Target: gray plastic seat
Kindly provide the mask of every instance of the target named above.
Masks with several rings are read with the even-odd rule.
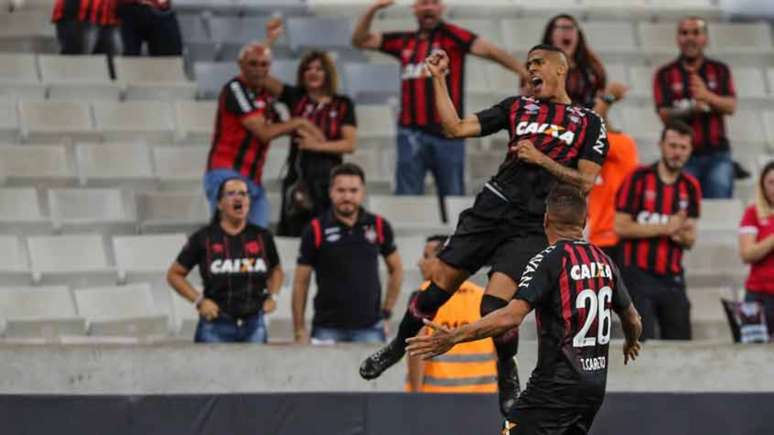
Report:
[[[752,144],[765,144],[767,141],[761,116],[758,111],[744,110],[737,110],[734,115],[726,118],[727,132],[729,139],[733,144],[734,141]]]
[[[66,286],[46,286],[42,287],[0,287],[0,318],[4,324],[3,333],[5,337],[20,338],[39,338],[54,339],[62,336],[75,335],[84,335],[86,331],[85,319],[77,315],[72,295]]]
[[[184,70],[183,57],[115,57],[114,62],[117,80],[125,90],[127,100],[166,100],[193,99],[196,94],[196,85],[187,78]]]
[[[759,22],[761,23],[715,23],[710,26],[710,47],[714,50],[721,52],[746,52],[759,53],[770,52],[772,48],[772,38],[770,29],[767,23]]]
[[[156,281],[164,281],[166,272],[186,243],[188,237],[183,233],[131,236],[117,236],[112,239],[119,279],[120,282]]]
[[[143,144],[78,144],[76,148],[76,158],[78,165],[79,176],[81,184],[96,187],[116,187],[140,189],[145,189],[155,187],[155,181],[148,147]]]
[[[97,188],[93,189],[80,188],[76,189],[52,189],[48,191],[48,196],[51,219],[56,232],[71,232],[94,231],[108,233],[130,233],[136,231],[136,207],[133,193],[117,189]]]
[[[94,285],[108,285],[116,282],[116,272],[107,256],[106,247],[102,236],[94,234],[81,234],[77,235],[47,236],[31,236],[27,241],[34,283],[43,285],[58,284],[66,284],[72,287]]]
[[[287,20],[286,25],[287,32],[289,36],[289,46],[294,52],[298,53],[305,49],[312,49],[310,48],[337,50],[341,53],[345,53],[352,50],[351,42],[352,30],[352,23],[350,19],[346,18],[334,18],[330,17],[320,18],[295,17]]]
[[[107,57],[103,55],[81,55],[77,56],[51,55],[39,55],[38,60],[42,81],[48,88],[48,97],[52,99],[83,100],[103,99],[108,100],[119,100],[121,93],[121,86],[111,80],[108,70]]]
[[[207,223],[210,218],[208,205],[203,193],[198,192],[151,192],[138,194],[137,198],[140,227],[143,233],[176,232],[183,232],[190,233]]]
[[[162,187],[177,190],[195,190],[202,185],[202,178],[205,171],[209,147],[205,146],[192,146],[162,146],[153,148],[153,158],[155,170],[155,175]]]
[[[539,43],[545,27],[545,22],[541,20],[521,18],[522,19],[506,19],[501,22],[504,43],[506,48],[510,51],[518,51],[525,52],[535,45]]]
[[[46,95],[46,87],[41,83],[37,66],[36,58],[34,54],[20,53],[0,53],[0,95],[4,94],[16,97],[44,99]]]
[[[200,98],[212,99],[217,98],[223,86],[231,79],[240,73],[236,62],[196,62],[194,65],[194,72],[196,79],[198,94]]]
[[[0,188],[0,231],[7,234],[10,233],[22,234],[35,233],[46,233],[50,231],[52,227],[50,219],[45,216],[44,217],[36,189],[29,187],[23,188]]]
[[[675,59],[677,56],[677,47],[676,43],[677,27],[677,23],[673,22],[660,22],[656,23],[643,21],[637,23],[637,33],[642,49],[649,52],[660,52],[674,54]]]
[[[378,147],[394,145],[397,132],[395,117],[391,107],[387,105],[379,105],[357,104],[355,108],[358,125],[358,137],[359,147],[368,146],[375,143]]]
[[[55,38],[55,27],[51,25],[51,7],[47,10],[23,10],[5,14],[0,14],[0,51],[7,52],[46,53],[52,53],[58,50],[58,45]]]
[[[19,111],[22,140],[29,143],[60,143],[64,141],[75,142],[81,141],[86,142],[100,140],[101,136],[93,124],[90,109],[87,103],[79,101],[44,101],[20,100],[18,107]]]
[[[168,316],[161,313],[154,302],[150,286],[146,284],[130,284],[132,285],[75,289],[74,293],[78,314],[87,319],[89,335],[97,336],[164,336],[168,334]]]
[[[734,67],[732,70],[732,76],[737,96],[740,98],[767,98],[767,94],[764,75],[762,70],[758,68],[746,67]]]
[[[219,45],[219,58],[224,61],[236,62],[240,50],[247,43],[253,41],[263,41],[267,22],[273,17],[267,16],[249,16],[241,17],[215,16],[208,21],[211,33],[211,39]],[[287,33],[285,33],[275,42],[272,48],[275,57],[289,56],[289,43]]]
[[[197,143],[202,144],[209,143],[212,139],[217,109],[217,104],[213,101],[177,101],[174,106],[176,122],[176,141],[180,143]]]
[[[347,63],[344,67],[344,71],[346,79],[347,93],[359,102],[371,102],[382,103],[386,102],[390,99],[397,99],[400,92],[400,68],[397,63],[386,64]]]
[[[15,97],[11,96],[0,95],[0,140],[11,142],[15,142],[19,140],[20,134],[20,126],[19,119]]]
[[[74,184],[76,177],[74,162],[66,147],[61,145],[0,145],[0,154],[4,157],[0,161],[0,173],[5,179],[5,185],[10,186],[18,185],[22,186],[51,187],[59,186],[60,187]]]
[[[29,285],[32,281],[32,277],[27,252],[24,245],[18,236],[12,235],[0,235],[0,279],[4,285]]]
[[[94,102],[93,107],[96,126],[102,133],[106,140],[116,142],[130,142],[167,143],[172,141],[174,134],[174,117],[171,106],[168,102],[146,101],[128,101],[126,102]]]
[[[621,52],[628,53],[636,50],[633,25],[629,22],[623,21],[601,21],[597,22],[587,22],[582,24],[582,28],[586,37],[586,41],[596,50],[602,52],[611,52],[616,53]]]
[[[391,223],[394,231],[399,235],[409,235],[433,233],[446,231],[448,227],[441,222],[438,198],[432,195],[418,196],[401,196],[369,195],[368,206],[370,211],[380,214]]]

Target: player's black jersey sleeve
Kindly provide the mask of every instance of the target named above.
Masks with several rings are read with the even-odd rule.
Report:
[[[587,133],[581,148],[579,158],[597,163],[601,166],[603,163],[609,151],[609,146],[606,129],[604,122],[601,118],[592,111],[588,111],[588,116],[590,116]]]
[[[497,132],[503,129],[508,129],[510,120],[510,112],[513,105],[518,97],[510,97],[487,109],[476,113],[477,118],[478,117],[481,129],[480,136],[486,136]]]
[[[534,256],[528,263],[520,279],[515,297],[523,300],[529,303],[533,308],[540,304],[545,300],[550,300],[550,295],[556,286],[558,278],[558,274],[561,270],[562,262],[562,257],[561,250],[556,250],[556,245],[552,245]]]

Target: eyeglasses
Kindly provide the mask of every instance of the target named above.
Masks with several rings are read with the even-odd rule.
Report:
[[[271,63],[270,61],[259,61],[261,62],[255,61],[248,61],[247,64],[252,67],[268,67],[272,64]]]
[[[248,196],[248,192],[243,190],[238,190],[240,191],[228,191],[224,192],[224,196],[229,198],[238,197],[243,197],[243,198]]]

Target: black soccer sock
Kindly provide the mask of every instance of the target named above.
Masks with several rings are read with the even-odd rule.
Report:
[[[519,341],[518,328],[513,328],[498,336],[492,338],[493,340],[499,360],[507,360],[512,358],[517,354]],[[507,306],[508,301],[491,295],[485,294],[482,299],[480,307],[480,313],[482,317],[496,310]]]
[[[420,292],[410,299],[406,312],[400,323],[394,343],[404,349],[406,345],[405,340],[416,335],[424,325],[422,318],[432,319],[435,315],[437,311],[453,294],[442,289],[433,282],[431,282],[428,288]]]

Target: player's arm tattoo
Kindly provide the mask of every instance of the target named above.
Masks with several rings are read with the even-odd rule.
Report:
[[[541,161],[541,166],[549,172],[560,181],[569,184],[573,185],[579,188],[585,193],[590,192],[601,167],[597,164],[591,161],[583,160],[579,161],[578,169],[571,168],[563,165],[555,161],[546,155]]]

